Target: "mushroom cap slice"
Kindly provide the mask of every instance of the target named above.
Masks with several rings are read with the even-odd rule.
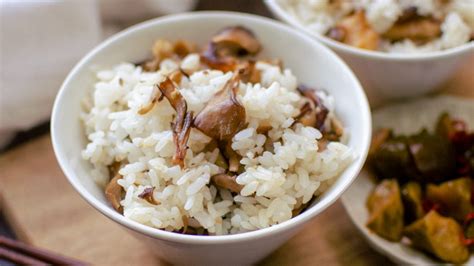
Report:
[[[211,42],[214,46],[215,51],[217,56],[226,56],[230,55],[235,56],[256,55],[260,50],[262,46],[255,36],[252,31],[242,26],[234,26],[230,27],[227,27],[219,32],[212,38]]]
[[[208,136],[219,141],[228,141],[238,132],[244,128],[246,124],[246,114],[245,109],[241,103],[237,100],[237,92],[240,79],[238,75],[234,75],[226,84],[222,90],[216,93],[212,99],[207,104],[196,117],[194,121],[194,126]]]

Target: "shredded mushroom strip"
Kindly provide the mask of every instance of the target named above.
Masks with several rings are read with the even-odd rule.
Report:
[[[189,138],[190,133],[193,121],[193,112],[187,112],[187,105],[185,100],[178,90],[177,86],[173,83],[171,79],[167,77],[164,81],[159,84],[158,87],[161,92],[168,100],[177,113],[175,121],[172,125],[173,133],[173,138],[176,148],[176,152],[172,162],[179,165],[182,168],[184,168],[184,159],[186,154],[187,146],[187,142]]]

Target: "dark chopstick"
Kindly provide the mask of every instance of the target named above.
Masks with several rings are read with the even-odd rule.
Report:
[[[46,265],[50,264],[59,265],[86,265],[86,264],[78,260],[73,259],[65,257],[61,255],[48,251],[37,248],[15,240],[0,236],[0,256],[18,263],[23,264],[35,264]],[[29,259],[37,263],[24,263],[15,261],[14,259]]]
[[[8,260],[10,262],[20,265],[49,265],[44,262],[24,255],[18,253],[8,249],[1,247],[0,248],[0,258]]]

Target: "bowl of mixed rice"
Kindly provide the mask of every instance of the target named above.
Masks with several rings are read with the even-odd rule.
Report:
[[[142,239],[161,257],[170,262],[181,264],[219,264],[228,263],[249,264],[260,260],[297,232],[310,219],[332,204],[352,182],[365,161],[370,140],[371,124],[368,102],[359,83],[348,67],[332,52],[303,34],[279,23],[255,16],[226,12],[198,12],[164,17],[139,24],[112,37],[85,56],[70,73],[57,96],[52,117],[52,139],[58,161],[71,184],[92,206]]]
[[[474,2],[469,0],[422,0],[416,1],[394,0],[335,1],[323,0],[266,0],[266,4],[276,17],[322,42],[338,53],[351,67],[362,82],[371,102],[376,104],[385,100],[415,96],[429,92],[437,88],[450,78],[457,69],[470,57],[474,56]]]

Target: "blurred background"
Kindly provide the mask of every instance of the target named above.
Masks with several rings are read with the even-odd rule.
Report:
[[[197,10],[225,10],[246,12],[270,16],[262,1],[256,0],[102,0],[0,0],[0,19],[0,152],[4,152],[31,138],[47,132],[49,128],[49,118],[55,95],[65,77],[79,59],[100,42],[115,33],[137,23],[156,17],[168,14]]]
[[[98,256],[109,246],[114,247],[105,240],[113,240],[120,244],[134,249],[130,261],[141,261],[142,265],[157,262],[150,259],[143,261],[143,257],[151,256],[139,243],[86,204],[67,182],[56,163],[49,138],[49,120],[54,98],[67,74],[78,61],[95,46],[113,34],[139,22],[169,14],[198,10],[221,10],[251,13],[271,17],[262,0],[28,0],[0,0],[0,167],[0,193],[12,189],[11,193],[0,194],[0,236],[7,236],[50,249],[59,247],[59,243],[70,243],[71,247],[64,248],[66,255],[77,256],[73,251],[81,250],[81,256],[88,257]],[[313,263],[316,256],[321,264],[330,265],[334,263],[349,265],[391,265],[388,260],[371,249],[349,220],[341,204],[337,203],[308,226],[312,233],[303,232],[262,263],[266,265],[293,264],[296,256],[300,265]],[[41,206],[35,202],[39,199],[31,198],[29,203],[15,205],[26,209],[37,208],[42,210],[18,212],[22,217],[12,215],[11,206],[2,203],[2,195],[22,195],[26,198],[31,197],[26,192],[31,191],[22,186],[29,186],[27,178],[44,180],[53,183],[48,186],[44,185],[36,190],[47,187],[48,193],[55,194],[59,201],[69,201],[72,206]],[[473,90],[465,90],[466,86],[458,86],[472,80],[474,67],[457,76],[444,91],[455,92],[460,95],[472,95]],[[71,243],[86,235],[99,236],[89,242],[97,245],[90,250],[82,251],[90,246],[86,243]],[[34,224],[34,221],[41,221],[54,209],[57,220],[56,224]],[[72,228],[61,232],[50,228],[54,226]],[[22,176],[15,187],[4,185],[14,183],[14,178]],[[24,228],[32,228],[26,233],[21,230],[19,224]],[[12,265],[5,262],[0,259],[0,265]],[[74,231],[76,235],[67,235],[66,232]],[[110,258],[109,262],[124,263]],[[108,230],[103,235],[99,229]],[[316,235],[321,241],[314,241]],[[80,209],[81,213],[74,212]]]

